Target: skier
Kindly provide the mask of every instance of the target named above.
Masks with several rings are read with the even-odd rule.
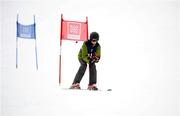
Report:
[[[89,79],[88,90],[98,90],[97,85],[96,87],[97,77],[97,72],[95,63],[98,63],[100,59],[101,53],[101,47],[99,43],[98,42],[99,38],[99,34],[96,32],[92,32],[90,35],[90,40],[84,42],[81,49],[80,50],[78,55],[78,59],[80,63],[80,66],[78,71],[70,88],[71,89],[81,89],[80,87],[80,83],[83,76],[86,70],[87,66],[88,64],[89,66]]]

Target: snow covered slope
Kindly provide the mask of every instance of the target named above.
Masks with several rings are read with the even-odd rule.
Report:
[[[177,16],[179,12],[178,4],[176,0],[113,0],[109,1],[101,0],[61,0],[45,2],[29,0],[23,2],[15,0],[11,1],[4,0],[0,2],[1,12],[1,45],[1,82],[1,116],[93,116],[179,116],[179,79],[178,81],[179,73],[179,43],[177,29]],[[72,20],[85,21],[85,17],[88,16],[89,26],[89,32],[96,31],[100,33],[100,43],[102,47],[102,56],[101,61],[97,64],[98,80],[97,86],[101,89],[112,89],[112,92],[99,91],[95,92],[91,91],[67,91],[60,88],[67,88],[71,85],[79,65],[77,58],[77,54],[83,42],[76,43],[71,41],[63,41],[62,52],[62,82],[61,87],[58,82],[59,66],[59,57],[60,17],[62,12],[65,19]],[[39,70],[36,70],[35,63],[34,44],[34,40],[27,40],[19,39],[18,45],[19,47],[19,68],[16,69],[16,15],[19,14],[19,19],[22,24],[33,23],[33,15],[35,14],[36,18],[37,34],[37,43]],[[87,88],[88,80],[88,72],[86,72],[81,84],[82,88]]]

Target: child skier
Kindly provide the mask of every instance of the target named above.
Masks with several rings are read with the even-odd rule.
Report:
[[[97,76],[97,72],[95,63],[98,63],[99,59],[100,61],[101,52],[101,48],[99,43],[98,42],[99,38],[99,34],[96,32],[92,32],[90,35],[90,40],[84,42],[81,49],[80,50],[78,55],[78,59],[80,63],[80,66],[78,71],[70,88],[71,89],[80,89],[80,83],[83,76],[86,70],[87,66],[88,64],[89,66],[89,80],[88,89],[91,90],[98,90],[97,86],[96,88]]]

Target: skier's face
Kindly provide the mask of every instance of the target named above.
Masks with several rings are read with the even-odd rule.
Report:
[[[97,41],[96,39],[92,39],[91,42],[93,45],[96,45]]]

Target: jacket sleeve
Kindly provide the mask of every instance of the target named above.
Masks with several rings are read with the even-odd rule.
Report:
[[[88,54],[87,47],[84,41],[82,48],[82,57],[83,61],[84,61],[89,64],[90,60],[89,62]]]

